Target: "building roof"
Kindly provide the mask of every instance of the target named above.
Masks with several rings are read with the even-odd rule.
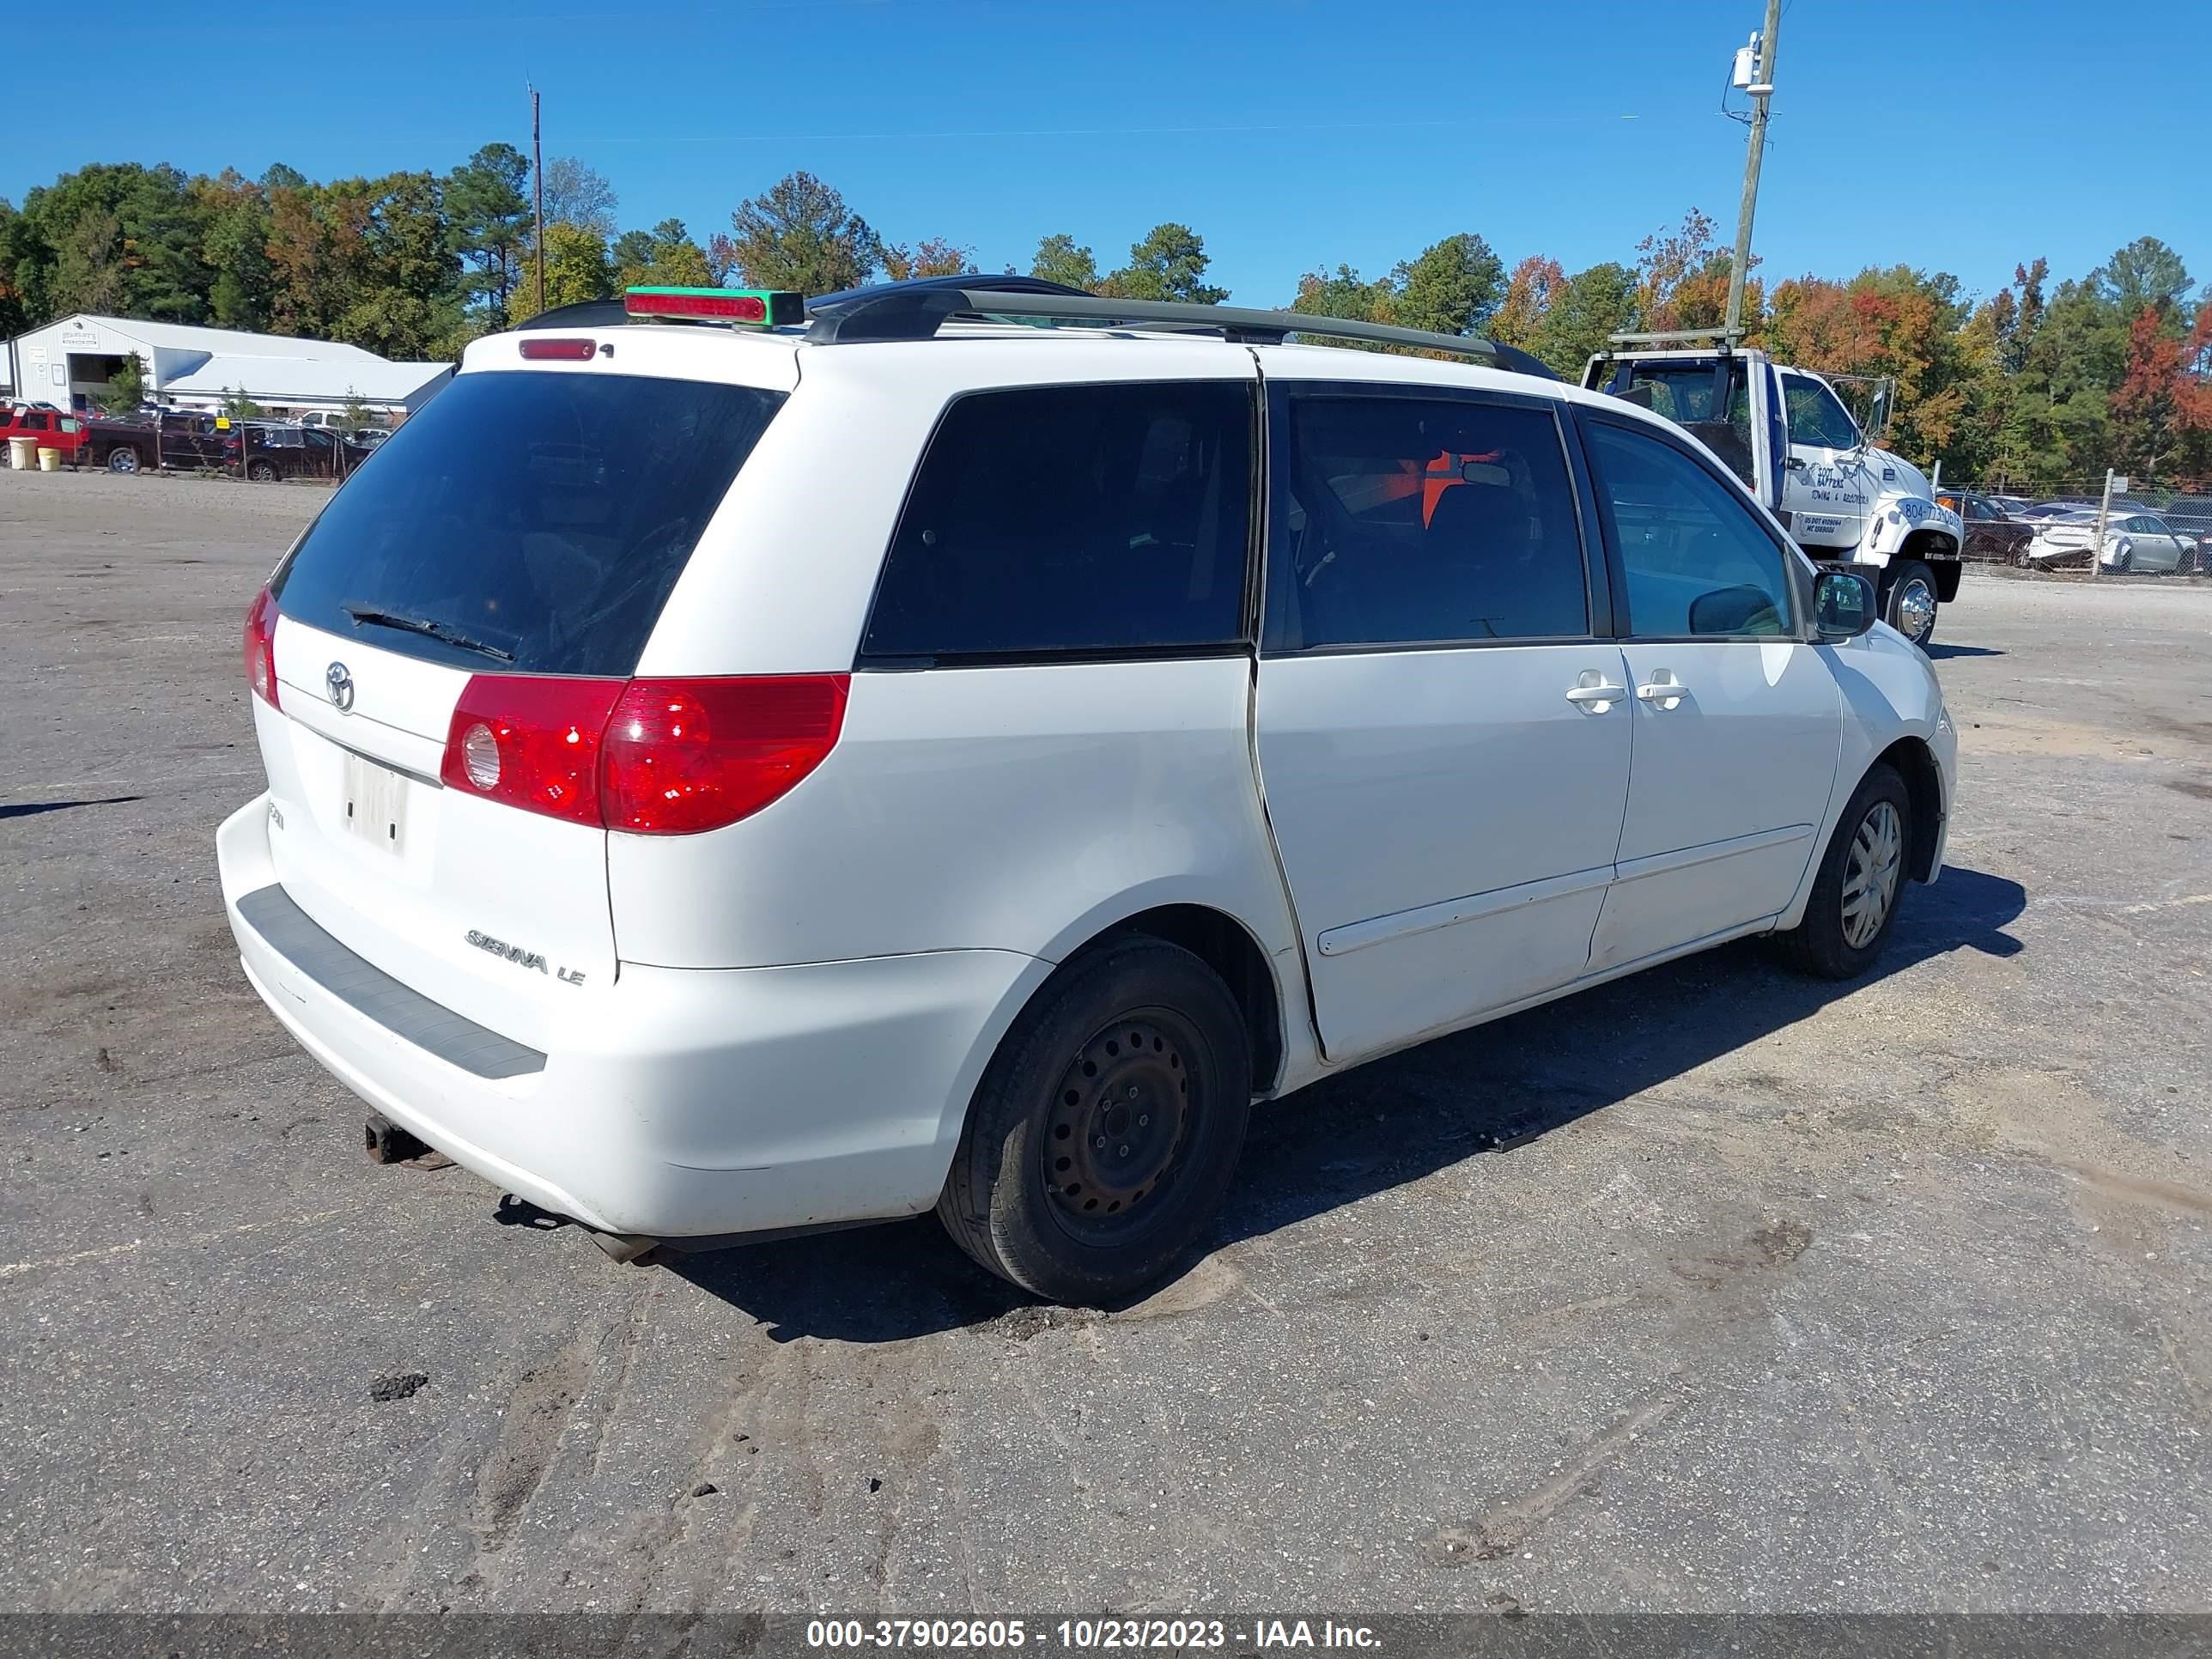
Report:
[[[404,403],[453,370],[450,362],[394,362],[356,345],[302,337],[77,313],[55,320],[21,337],[75,327],[93,327],[114,333],[166,355],[156,376],[163,395],[218,396],[236,390],[262,400],[341,402],[350,396],[369,404]],[[167,355],[200,360],[184,368]]]
[[[358,356],[325,361],[234,354],[213,355],[185,374],[167,376],[161,383],[164,394],[218,396],[227,391],[241,390],[258,399],[279,402],[299,399],[338,402],[351,395],[370,404],[405,402],[430,383],[453,373],[453,364],[439,362],[392,362],[362,352]]]
[[[363,348],[335,342],[206,326],[129,319],[94,313],[77,313],[57,319],[31,334],[73,325],[94,325],[121,333],[157,348],[264,358],[343,358],[380,362],[386,361]]]

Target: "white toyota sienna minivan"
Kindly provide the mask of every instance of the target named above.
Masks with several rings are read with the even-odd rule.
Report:
[[[1604,396],[1501,368],[1487,343],[1267,313],[1097,301],[1023,280],[972,277],[817,301],[725,290],[647,290],[471,343],[457,378],[336,493],[251,607],[244,655],[269,787],[219,831],[222,887],[247,978],[299,1042],[386,1121],[514,1194],[599,1231],[617,1252],[936,1211],[977,1261],[1040,1296],[1091,1304],[1127,1296],[1172,1269],[1204,1235],[1236,1164],[1249,1107],[1380,1054],[1741,936],[1772,933],[1802,969],[1853,975],[1883,949],[1907,880],[1936,878],[1953,793],[1956,739],[1930,665],[1875,615],[1864,578],[1814,567],[1723,464],[1678,428]],[[1319,328],[1429,356],[1285,342]]]

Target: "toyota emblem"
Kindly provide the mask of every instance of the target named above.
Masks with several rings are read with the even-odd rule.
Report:
[[[354,703],[356,690],[353,679],[348,668],[341,662],[333,661],[327,666],[325,678],[331,703],[341,713],[349,712]]]

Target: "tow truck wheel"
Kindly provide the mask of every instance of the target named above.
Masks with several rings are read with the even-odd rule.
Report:
[[[1891,625],[1917,646],[1924,647],[1933,635],[1938,605],[1934,574],[1925,563],[1909,561],[1893,571],[1885,614]]]

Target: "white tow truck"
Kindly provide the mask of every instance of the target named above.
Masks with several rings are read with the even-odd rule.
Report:
[[[1929,479],[1901,457],[1877,447],[1885,431],[1895,383],[1887,379],[1826,377],[1773,362],[1767,354],[1714,332],[1615,335],[1611,348],[1590,357],[1582,385],[1622,397],[1686,427],[1730,465],[1814,560],[1864,567],[1875,580],[1885,620],[1923,648],[1933,635],[1939,605],[1957,597],[1965,528],[1958,514],[1936,501]],[[1837,393],[1834,382],[1846,379],[1866,388],[1869,417],[1863,428]]]

